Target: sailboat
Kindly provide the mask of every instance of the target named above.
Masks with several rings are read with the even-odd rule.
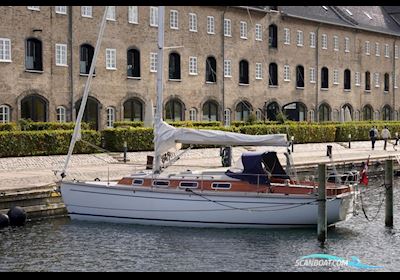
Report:
[[[157,99],[154,132],[155,153],[153,170],[146,170],[126,176],[115,182],[88,181],[84,182],[62,180],[60,188],[65,205],[72,220],[81,220],[168,226],[227,228],[272,228],[295,227],[312,227],[317,225],[317,199],[318,187],[315,183],[308,181],[301,182],[290,176],[288,169],[284,170],[273,148],[279,146],[288,147],[287,134],[261,135],[247,135],[230,132],[173,127],[162,120],[163,64],[164,34],[164,7],[159,7],[157,90]],[[161,156],[174,148],[178,144],[207,144],[227,146],[267,146],[271,150],[263,152],[247,152],[241,155],[236,166],[223,170],[168,172],[162,165]],[[345,185],[327,182],[327,220],[329,225],[344,220],[351,216],[355,192],[353,183]],[[80,123],[83,113],[86,95],[88,90],[87,84],[65,165],[61,174],[64,179],[75,142],[80,138]],[[104,15],[89,77],[92,75],[99,45],[104,27],[105,15]]]

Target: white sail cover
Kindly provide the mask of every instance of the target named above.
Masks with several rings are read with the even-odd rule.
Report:
[[[224,131],[186,128],[176,128],[163,121],[161,121],[156,129],[156,135],[154,140],[158,143],[156,151],[157,154],[163,154],[175,147],[177,143],[186,144],[203,144],[214,145],[233,146],[237,145],[260,146],[288,146],[286,134],[258,135],[250,135]]]

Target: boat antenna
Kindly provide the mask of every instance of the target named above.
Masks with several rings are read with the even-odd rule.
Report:
[[[157,134],[159,133],[159,129],[162,122],[163,100],[163,61],[164,39],[164,16],[165,6],[159,6],[158,11],[158,43],[157,66],[157,95],[155,120],[154,131],[154,141],[155,155],[153,171],[154,173],[159,174],[161,171],[161,155],[159,151],[159,144],[157,140]]]
[[[104,14],[101,23],[97,41],[88,77],[85,86],[84,92],[81,103],[78,115],[76,121],[72,137],[69,148],[68,154],[63,168],[60,175],[62,179],[66,177],[66,173],[70,159],[72,155],[76,142],[81,139],[81,123],[85,109],[87,101],[93,75],[100,47],[104,32],[108,9],[110,7],[105,6]],[[73,104],[70,105],[73,106]]]

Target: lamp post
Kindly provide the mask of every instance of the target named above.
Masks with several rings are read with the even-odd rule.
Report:
[[[351,134],[348,134],[349,150],[351,147]]]
[[[293,154],[294,150],[294,136],[291,136],[291,151]]]

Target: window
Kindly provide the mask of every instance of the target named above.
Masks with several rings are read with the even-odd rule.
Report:
[[[316,69],[314,68],[310,68],[310,83],[316,83]]]
[[[165,110],[165,116],[166,121],[180,121],[184,120],[184,107],[181,101],[177,99],[171,99],[166,103]]]
[[[180,188],[191,188],[189,189],[193,188],[196,189],[194,188],[198,188],[198,182],[180,182],[179,187]]]
[[[239,84],[249,84],[249,66],[247,61],[245,60],[241,60],[239,63]]]
[[[333,72],[333,84],[337,85],[338,83],[339,85],[339,73],[337,69],[334,69]]]
[[[132,184],[132,185],[141,186],[143,185],[144,181],[143,179],[133,179]]]
[[[231,68],[231,60],[224,60],[224,77],[232,77]]]
[[[297,30],[297,35],[296,39],[297,43],[297,46],[301,46],[302,48],[303,44],[303,31]]]
[[[257,80],[261,80],[263,78],[262,63],[256,63],[255,72],[255,77]]]
[[[197,61],[197,57],[189,57],[189,74],[192,75],[196,75],[198,74]]]
[[[376,42],[375,45],[375,54],[376,56],[380,56],[380,52],[379,43]]]
[[[215,34],[215,21],[213,16],[207,16],[207,33],[210,34]]]
[[[348,69],[347,68],[344,72],[344,89],[346,90],[350,90],[351,88],[351,71]]]
[[[390,74],[386,73],[384,75],[384,91],[387,92],[389,91],[389,75]]]
[[[110,49],[106,48],[106,69],[111,70],[116,70],[116,49]]]
[[[30,10],[36,11],[40,11],[40,6],[28,6],[26,7]]]
[[[392,77],[394,85],[394,88],[398,89],[396,88],[398,88],[397,83],[397,79],[395,73],[393,73],[393,77]]]
[[[302,65],[298,65],[296,68],[296,87],[299,88],[304,88],[304,67]]]
[[[65,44],[56,44],[56,65],[59,66],[67,66],[67,45]]]
[[[310,48],[315,48],[316,46],[316,36],[314,32],[310,32]]]
[[[329,121],[331,120],[331,109],[329,105],[325,103],[324,103],[319,106],[319,120],[320,122]]]
[[[369,105],[367,105],[363,107],[363,120],[373,120],[373,110],[371,106]]]
[[[153,180],[153,186],[160,187],[168,187],[170,182],[166,180]]]
[[[277,26],[273,24],[272,23],[269,27],[269,48],[277,48],[277,43],[278,39]]]
[[[67,14],[67,6],[55,6],[55,12],[58,14]]]
[[[128,22],[134,24],[138,24],[138,16],[139,18],[138,11],[138,6],[129,6],[128,11]]]
[[[107,128],[112,128],[114,127],[115,115],[115,109],[112,107],[108,107],[106,110],[107,116],[107,120],[106,124]]]
[[[135,98],[133,98],[126,101],[123,106],[124,108],[124,121],[143,121],[143,103],[139,100]]]
[[[217,121],[219,120],[218,115],[218,104],[214,101],[207,101],[203,106],[203,115],[202,120],[205,121]]]
[[[252,109],[252,108],[251,104],[245,101],[241,101],[236,107],[236,121],[247,121],[251,113]]]
[[[170,28],[173,29],[177,29],[179,28],[178,21],[178,11],[176,10],[170,10]]]
[[[260,24],[256,24],[255,27],[255,40],[258,41],[262,41],[262,25]]]
[[[193,32],[197,32],[197,15],[194,13],[189,13],[189,31]]]
[[[214,189],[230,189],[231,187],[231,183],[212,183],[212,184],[211,188]]]
[[[91,66],[94,53],[94,49],[91,45],[85,44],[80,46],[80,74],[89,74],[90,68]]]
[[[364,45],[365,50],[365,54],[368,55],[370,55],[370,42],[369,41],[365,41],[365,47]]]
[[[150,9],[150,26],[153,27],[158,27],[158,7],[155,7],[151,6]]]
[[[173,52],[174,53],[170,53],[169,58],[169,79],[172,80],[180,80],[181,78],[180,58],[180,55],[177,53]]]
[[[360,86],[361,84],[361,79],[360,72],[355,72],[355,86]]]
[[[26,97],[21,101],[21,118],[24,119],[30,119],[35,122],[43,122],[47,121],[47,103],[45,99],[38,95],[34,94]]]
[[[263,114],[261,110],[259,109],[257,109],[255,113],[256,117],[257,122],[258,121],[262,121],[262,116]]]
[[[138,78],[141,77],[140,67],[140,51],[136,49],[129,49],[127,52],[127,76],[130,77],[134,77]]]
[[[322,49],[327,49],[328,43],[328,39],[326,34],[322,34]]]
[[[399,52],[398,45],[395,45],[394,51],[394,55],[395,59],[398,59],[399,55]]]
[[[224,126],[230,126],[231,124],[231,110],[229,109],[225,109],[224,112]]]
[[[380,87],[379,78],[379,74],[377,71],[375,74],[374,72],[374,76],[375,86],[376,88]]]
[[[270,63],[269,66],[269,86],[277,86],[278,84],[278,67],[276,63]]]
[[[115,21],[116,19],[116,7],[114,6],[108,6],[106,19],[111,21]]]
[[[92,16],[92,6],[81,6],[81,13],[82,17],[87,17],[91,18]]]
[[[6,105],[1,105],[0,108],[0,123],[9,123],[10,121],[10,107]]]
[[[189,111],[189,120],[192,121],[197,121],[197,110],[195,108],[191,108]]]
[[[344,46],[345,52],[350,52],[350,39],[347,37],[345,37]]]
[[[289,65],[284,65],[284,73],[283,78],[284,76],[284,81],[290,81],[290,69]]]
[[[61,123],[65,123],[66,121],[66,111],[65,107],[61,106],[58,106],[56,110],[57,112],[57,122]]]
[[[150,72],[157,72],[157,55],[158,57],[157,53],[150,53]]]
[[[277,120],[277,116],[280,111],[280,108],[278,103],[276,102],[272,102],[268,104],[266,108],[266,115],[267,119],[271,121],[275,121]]]
[[[389,45],[387,44],[385,44],[384,53],[385,57],[389,58]]]
[[[365,90],[368,90],[368,92],[371,88],[370,73],[368,70],[366,73],[365,71]]]
[[[339,40],[338,36],[333,36],[333,47],[334,51],[339,51]]]
[[[229,19],[224,19],[224,36],[229,37],[233,36],[231,34],[231,20]]]
[[[392,110],[390,106],[389,105],[385,105],[382,110],[382,120],[386,120],[387,121],[392,119]]]
[[[11,40],[6,38],[0,38],[0,62],[11,62]]]
[[[31,38],[26,40],[26,53],[25,62],[26,70],[41,71],[43,71],[42,58],[42,42],[37,39]]]
[[[217,82],[217,78],[216,74],[217,68],[216,60],[215,58],[210,56],[211,57],[207,57],[206,62],[206,82],[216,83]]]
[[[241,21],[240,22],[240,38],[243,39],[247,39],[247,22]]]
[[[290,45],[290,29],[286,28],[284,28],[284,44],[286,45]]]
[[[324,67],[321,70],[321,88],[324,89],[328,89],[329,87],[329,73],[328,68]]]

